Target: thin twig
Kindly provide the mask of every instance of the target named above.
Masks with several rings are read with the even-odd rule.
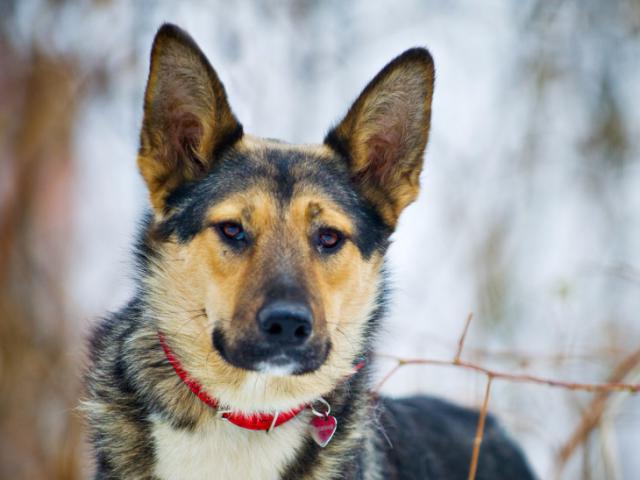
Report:
[[[484,398],[478,421],[476,435],[474,439],[473,446],[472,457],[469,471],[468,480],[475,480],[479,457],[480,449],[484,434],[485,423],[488,412],[488,406],[490,395],[491,386],[493,378],[491,375],[488,375]]]
[[[470,312],[467,317],[464,328],[459,340],[458,344],[458,348],[456,354],[454,358],[454,363],[459,363],[464,346],[465,339],[471,322],[473,318],[473,314],[474,313]]]
[[[389,355],[385,355],[386,358],[394,359],[402,365],[434,365],[458,367],[479,372],[493,377],[497,379],[504,379],[513,382],[539,384],[560,388],[583,391],[594,392],[624,391],[631,393],[636,393],[640,392],[640,383],[623,383],[619,382],[601,383],[587,383],[562,381],[529,374],[515,374],[493,370],[474,363],[460,360],[457,363],[453,361],[432,359],[410,359]]]
[[[557,472],[560,473],[579,445],[583,444],[586,439],[595,428],[599,425],[607,407],[607,402],[610,397],[611,390],[602,390],[595,396],[584,411],[579,424],[560,450],[557,456],[556,465]],[[615,367],[609,378],[610,384],[620,384],[628,374],[640,365],[640,348],[629,355]],[[635,392],[638,392],[637,387]]]

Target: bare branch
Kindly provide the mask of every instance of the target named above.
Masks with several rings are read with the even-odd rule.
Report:
[[[611,391],[606,390],[602,390],[594,397],[583,413],[580,422],[574,431],[558,453],[556,463],[556,469],[559,475],[562,470],[579,445],[583,444],[593,430],[599,425],[606,410]],[[609,377],[610,384],[618,384],[624,380],[628,374],[640,365],[640,348],[629,355],[618,364]]]
[[[386,358],[391,358],[397,361],[398,365],[393,369],[395,370],[404,365],[434,365],[458,367],[479,372],[493,377],[497,379],[504,379],[512,382],[538,384],[578,391],[597,392],[625,391],[631,393],[636,393],[640,392],[640,384],[636,383],[623,383],[619,382],[597,383],[590,383],[572,382],[553,379],[527,374],[515,374],[493,370],[474,363],[459,360],[458,362],[452,361],[432,359],[410,359],[389,355],[385,355]]]
[[[468,480],[475,480],[481,444],[483,439],[486,418],[488,413],[488,406],[492,381],[493,378],[490,374],[487,378],[487,383],[482,407],[480,411],[477,428],[476,435],[474,439],[471,463],[468,478]]]

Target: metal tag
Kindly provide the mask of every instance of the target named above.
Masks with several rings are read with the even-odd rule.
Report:
[[[314,441],[321,447],[325,447],[331,440],[337,429],[337,419],[331,415],[327,415],[323,416],[314,416],[310,423],[312,428],[311,435]]]

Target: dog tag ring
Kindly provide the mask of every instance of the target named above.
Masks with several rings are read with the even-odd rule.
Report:
[[[326,407],[324,412],[317,411],[312,404],[310,408],[314,416],[310,422],[311,428],[311,435],[313,439],[320,447],[324,448],[332,439],[337,429],[337,420],[334,416],[330,415],[331,408],[328,402],[320,397],[317,401],[321,403]]]

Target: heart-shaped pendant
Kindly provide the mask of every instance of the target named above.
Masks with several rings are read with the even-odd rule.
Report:
[[[337,419],[331,415],[327,415],[323,416],[314,416],[310,423],[312,428],[311,435],[314,441],[321,447],[325,447],[331,440],[337,429]]]

